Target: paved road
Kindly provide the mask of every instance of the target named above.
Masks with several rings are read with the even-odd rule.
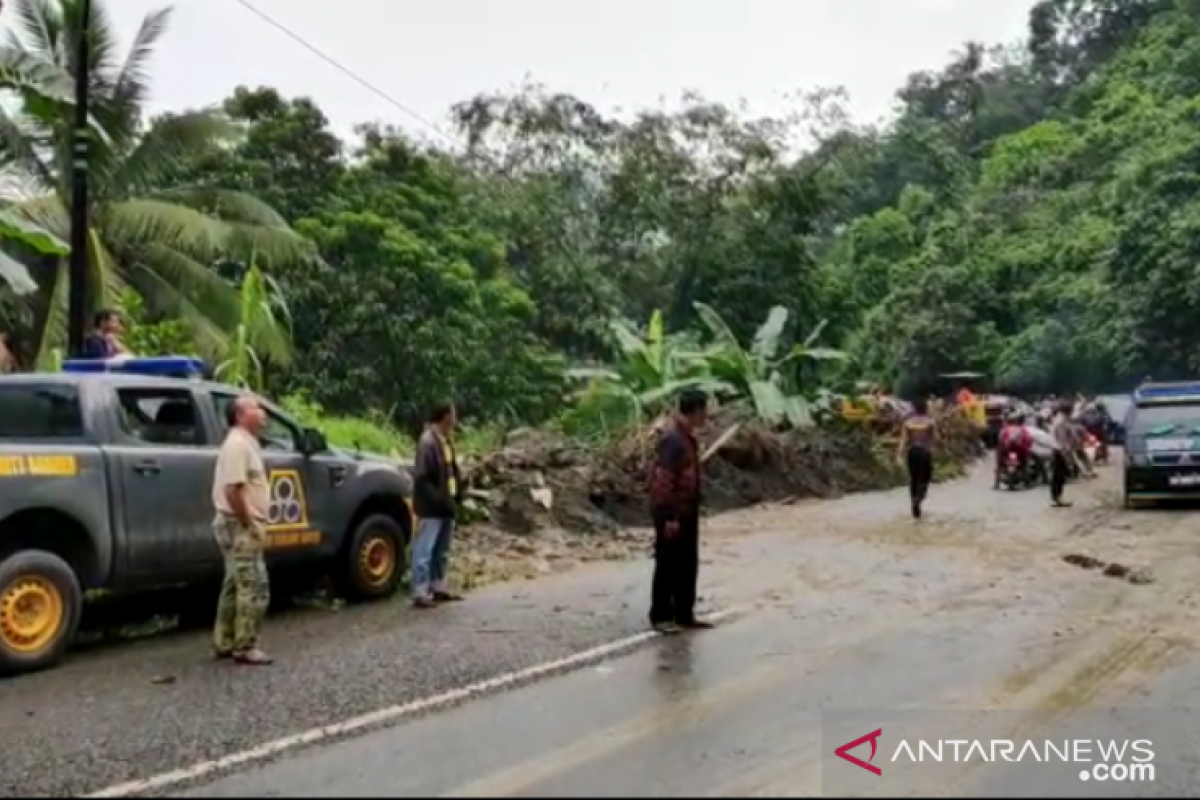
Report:
[[[1043,494],[998,495],[980,476],[936,489],[927,521],[912,524],[899,494],[858,495],[835,502],[756,510],[713,520],[704,579],[710,607],[742,610],[713,631],[663,640],[627,641],[642,629],[646,564],[609,566],[475,595],[469,603],[418,618],[396,606],[292,617],[270,627],[280,665],[257,673],[207,663],[201,637],[182,636],[82,656],[61,670],[0,684],[0,743],[6,754],[2,793],[79,794],[149,777],[151,782],[121,789],[197,796],[622,795],[790,796],[820,794],[822,776],[840,781],[820,731],[853,731],[875,723],[892,729],[939,730],[944,721],[921,708],[1027,709],[1019,718],[996,713],[978,724],[1028,732],[1090,722],[1074,712],[1086,707],[1188,707],[1197,683],[1190,677],[1199,607],[1193,589],[1200,518],[1195,512],[1134,515],[1119,511],[1107,480],[1075,488],[1077,508],[1051,511]],[[972,768],[906,783],[853,785],[853,793],[1004,792],[1017,779],[1003,770]],[[1168,758],[1168,736],[1177,751],[1197,727],[1184,710],[1122,723],[1162,738],[1160,787],[1200,789],[1188,767]],[[1142,586],[1064,563],[1067,554],[1149,569],[1156,581]],[[575,653],[621,641],[610,659],[570,659]],[[470,699],[453,690],[490,678],[492,691]],[[856,717],[820,715],[838,707],[860,709]],[[350,729],[328,727],[357,716]]]

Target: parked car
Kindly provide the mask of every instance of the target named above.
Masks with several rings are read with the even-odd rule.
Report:
[[[1134,392],[1133,403],[1125,418],[1127,429],[1123,482],[1125,507],[1149,505],[1162,500],[1177,499],[1200,500],[1200,382],[1145,383]]]
[[[243,392],[229,385],[136,374],[134,362],[122,373],[0,375],[0,672],[17,673],[48,667],[61,660],[76,635],[86,591],[134,592],[173,585],[198,585],[219,580],[224,564],[212,533],[211,488],[217,448],[225,433],[225,407]],[[330,571],[350,598],[371,599],[394,595],[401,583],[412,523],[408,505],[412,479],[400,464],[333,450],[319,431],[304,427],[275,405],[263,399],[268,422],[262,436],[270,489],[268,566],[272,574]]]

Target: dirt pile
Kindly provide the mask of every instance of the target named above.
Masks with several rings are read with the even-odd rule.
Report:
[[[464,466],[471,492],[467,503],[470,515],[507,532],[522,535],[549,528],[585,533],[609,532],[646,524],[646,481],[658,435],[656,426],[646,426],[603,448],[594,448],[538,430],[513,435],[502,449]],[[700,444],[708,456],[705,465],[705,508],[710,512],[738,509],[761,503],[811,497],[832,497],[851,492],[887,488],[904,483],[904,471],[896,462],[897,428],[836,420],[807,430],[776,432],[752,421],[721,414],[710,422]],[[981,454],[978,435],[963,416],[951,412],[939,420],[941,443],[937,478],[954,477]]]

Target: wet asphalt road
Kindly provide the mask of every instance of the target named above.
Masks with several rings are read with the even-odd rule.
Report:
[[[922,714],[931,726],[931,708],[1026,709],[1018,718],[989,721],[1032,732],[1079,719],[1078,708],[1180,708],[1137,724],[1162,731],[1159,784],[1179,792],[1200,788],[1188,764],[1168,762],[1168,738],[1180,753],[1197,725],[1186,711],[1196,694],[1194,634],[1200,607],[1189,581],[1196,574],[1200,513],[1119,512],[1110,477],[1074,488],[1075,509],[1050,510],[1043,493],[998,494],[978,476],[936,488],[928,518],[918,525],[905,518],[903,497],[895,492],[728,515],[711,521],[702,590],[710,607],[747,609],[715,630],[649,642],[629,653],[392,725],[200,774],[201,780],[160,786],[155,793],[200,796],[584,796],[801,796],[821,793],[821,779],[840,780],[820,732],[880,719]],[[2,794],[80,794],[221,758],[272,740],[563,657],[641,630],[648,563],[598,567],[474,595],[470,602],[418,617],[398,605],[298,615],[273,622],[268,633],[280,664],[253,672],[209,663],[202,636],[179,636],[82,655],[61,669],[0,684],[0,742],[7,762],[0,778]],[[1018,779],[1003,770],[967,770],[960,775],[924,774],[912,784],[826,785],[826,792],[911,794],[1001,792]],[[1155,582],[1140,586],[1063,562],[1071,554],[1151,570]],[[821,711],[860,708],[864,719],[821,718]]]

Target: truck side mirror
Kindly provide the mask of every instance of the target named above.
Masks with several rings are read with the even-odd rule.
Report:
[[[329,449],[327,440],[323,434],[318,430],[311,428],[305,428],[302,435],[301,449],[305,455],[312,455],[324,452]]]

